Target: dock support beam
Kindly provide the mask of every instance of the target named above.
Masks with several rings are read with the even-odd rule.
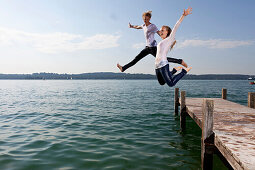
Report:
[[[202,109],[202,116],[203,114],[202,123],[202,130],[201,149],[201,166],[203,170],[212,170],[213,164],[213,159],[214,141],[213,122],[213,117],[214,101],[212,100],[204,99]]]
[[[174,104],[174,108],[175,116],[178,116],[179,108],[180,105],[179,100],[179,88],[175,88],[175,93]]]
[[[186,128],[186,113],[187,115],[186,110],[186,106],[185,99],[186,93],[185,91],[181,91],[181,96],[180,111],[180,123],[181,131],[184,131]]]
[[[227,89],[222,88],[222,99],[225,99],[226,101],[227,97]]]
[[[248,107],[253,108],[255,108],[255,92],[248,92]]]

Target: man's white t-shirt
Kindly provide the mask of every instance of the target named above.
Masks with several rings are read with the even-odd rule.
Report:
[[[155,39],[154,40],[154,35],[158,30],[158,29],[155,24],[153,24],[151,23],[150,25],[146,26],[145,24],[141,25],[143,29],[146,41],[146,46],[151,47],[157,46],[157,43]]]

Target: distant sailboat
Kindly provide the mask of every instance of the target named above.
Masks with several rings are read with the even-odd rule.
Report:
[[[247,79],[249,80],[249,84],[254,85],[255,83],[255,81],[251,81],[251,80],[255,80],[255,77],[251,78],[253,77],[251,76]]]

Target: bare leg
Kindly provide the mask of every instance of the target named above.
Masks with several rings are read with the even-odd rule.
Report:
[[[117,65],[118,69],[119,68],[121,72],[123,72],[122,67],[118,62]]]
[[[187,68],[183,68],[188,72],[193,68],[191,67]]]
[[[182,61],[181,65],[182,65],[187,68],[188,66],[183,60]]]
[[[179,67],[181,66],[177,67],[173,67],[177,70],[175,71],[180,71],[178,70],[183,69],[183,67]]]

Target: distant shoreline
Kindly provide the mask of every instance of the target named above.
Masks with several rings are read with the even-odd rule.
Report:
[[[0,80],[72,80],[116,80],[114,79],[121,80],[151,80],[155,79],[156,81],[156,76],[151,74],[136,74],[124,73],[102,72],[98,72],[97,73],[93,73],[71,74],[66,74],[48,73],[44,73],[22,74],[0,74]],[[210,74],[198,75],[188,74],[182,79],[187,80],[249,80],[247,79],[251,77],[252,77],[254,81],[255,75],[251,75],[231,74]]]

